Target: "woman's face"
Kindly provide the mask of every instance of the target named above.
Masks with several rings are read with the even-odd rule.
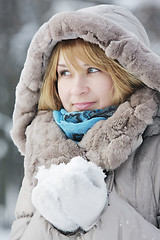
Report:
[[[109,74],[89,65],[81,60],[77,59],[77,61],[80,67],[80,70],[76,70],[72,65],[68,67],[66,62],[62,53],[60,53],[57,69],[58,77],[58,93],[60,97],[63,106],[65,110],[69,112],[76,111],[82,111],[98,109],[102,109],[107,107],[113,105],[113,82]]]

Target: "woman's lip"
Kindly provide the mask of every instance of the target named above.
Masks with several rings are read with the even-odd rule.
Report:
[[[80,103],[74,103],[74,106],[80,111],[86,110],[91,108],[91,106],[96,102],[84,102]]]

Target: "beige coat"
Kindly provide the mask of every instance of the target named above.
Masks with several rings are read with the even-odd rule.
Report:
[[[159,100],[160,82],[159,78],[160,58],[149,50],[147,36],[140,23],[126,10],[112,6],[101,6],[76,12],[62,13],[56,15],[41,27],[34,37],[30,46],[25,65],[16,92],[16,100],[11,135],[20,152],[24,155],[25,174],[18,200],[16,210],[16,219],[12,227],[11,240],[45,239],[49,240],[72,239],[115,240],[124,239],[122,240],[160,239],[160,215],[160,119]],[[81,37],[85,40],[99,44],[105,51],[108,56],[118,60],[126,69],[140,78],[147,85],[131,96],[127,101],[120,105],[114,115],[107,120],[98,122],[89,130],[78,144],[67,138],[53,120],[52,112],[42,111],[37,113],[37,105],[44,72],[51,52],[55,44],[62,39],[76,38]],[[48,167],[53,163],[69,162],[74,156],[83,156],[105,169],[114,171],[114,189],[110,196],[110,206],[106,208],[95,226],[87,233],[78,232],[71,236],[63,235],[41,216],[31,203],[31,192],[36,183],[35,176],[39,165],[44,165]],[[124,28],[114,21],[116,15],[131,19],[143,37],[139,40],[134,34],[129,32],[130,27]],[[135,228],[131,230],[129,225],[132,221]],[[134,225],[137,221],[138,225]]]

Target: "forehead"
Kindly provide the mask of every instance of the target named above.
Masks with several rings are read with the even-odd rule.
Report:
[[[87,57],[83,57],[82,60],[79,56],[78,58],[77,55],[73,55],[73,52],[71,55],[67,55],[64,51],[61,50],[59,54],[58,65],[57,63],[57,68],[66,68],[66,67],[70,69],[75,68],[73,69],[80,70],[85,67],[87,67],[91,64],[90,61],[88,61]]]
[[[58,64],[68,65],[67,66],[69,69],[73,68],[79,71],[84,67],[90,66],[94,67],[101,68],[99,59],[97,59],[101,56],[97,56],[97,55],[91,47],[81,44],[76,44],[76,45],[63,48],[60,49],[59,54]]]

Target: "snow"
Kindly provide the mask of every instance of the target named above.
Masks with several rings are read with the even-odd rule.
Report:
[[[84,230],[89,230],[95,223],[98,219],[107,203],[107,191],[105,181],[104,182],[105,175],[100,167],[97,167],[93,162],[89,162],[78,156],[74,158],[67,164],[61,163],[63,164],[57,165],[53,164],[48,170],[44,166],[40,167],[39,171],[36,177],[38,180],[38,185],[34,189],[32,195],[32,201],[34,205],[44,217],[54,225],[54,226],[63,231],[74,231],[81,227]]]

